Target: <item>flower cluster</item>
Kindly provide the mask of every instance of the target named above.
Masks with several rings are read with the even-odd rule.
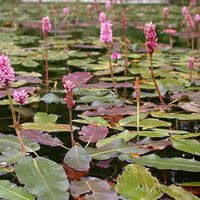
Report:
[[[112,59],[117,60],[121,59],[121,55],[119,53],[115,52],[111,55],[111,57]]]
[[[190,14],[187,14],[186,17],[188,21],[191,31],[192,30],[194,29],[194,22]]]
[[[200,20],[200,15],[198,14],[196,14],[194,18],[196,23],[198,23]]]
[[[149,54],[153,54],[154,51],[157,45],[157,41],[158,41],[157,35],[155,30],[155,26],[151,21],[150,23],[146,23],[144,28],[144,32],[146,37],[146,45],[148,48]]]
[[[15,102],[21,104],[26,104],[29,102],[25,100],[27,99],[25,98],[28,98],[28,96],[27,92],[26,92],[23,90],[19,91],[15,91],[13,95]]]
[[[101,24],[101,28],[100,37],[101,42],[107,45],[109,45],[112,41],[112,24],[109,23],[109,22],[105,22]]]
[[[70,14],[69,13],[69,8],[63,8],[63,13],[66,15]]]
[[[88,14],[91,15],[92,4],[88,4],[87,9],[88,7]]]
[[[182,14],[185,15],[186,15],[188,11],[187,12],[187,7],[184,6],[182,9]]]
[[[15,73],[12,67],[11,66],[10,62],[9,57],[3,54],[0,57],[0,83],[3,88],[7,88],[11,86],[15,78]]]
[[[99,20],[101,24],[102,23],[106,22],[106,14],[103,12],[101,12],[99,16]]]
[[[49,18],[50,17],[43,17],[42,22],[42,29],[44,34],[46,34],[50,32],[51,30],[51,24]]]
[[[106,9],[109,10],[111,9],[111,4],[109,0],[106,2]]]
[[[66,98],[64,98],[64,100],[67,104],[68,109],[72,109],[72,108],[75,103],[75,101],[73,99],[73,90],[75,87],[75,85],[72,81],[68,80],[67,80],[64,85],[65,90],[66,94]]]
[[[166,20],[168,20],[168,16],[169,12],[168,7],[165,7],[163,10],[164,15]]]
[[[190,57],[192,58],[189,58],[188,63],[188,68],[189,70],[193,70],[195,67],[195,61],[194,57]]]

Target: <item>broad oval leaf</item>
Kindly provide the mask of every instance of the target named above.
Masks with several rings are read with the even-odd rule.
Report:
[[[34,118],[34,122],[36,123],[40,123],[44,124],[48,123],[52,123],[57,122],[55,121],[59,118],[58,117],[57,115],[47,115],[47,113],[39,112],[35,114]]]
[[[75,146],[71,148],[65,156],[64,161],[65,164],[67,164],[67,166],[74,169],[78,171],[88,171],[90,167],[90,161],[92,160],[91,157],[85,149],[79,146]]]
[[[145,168],[141,166],[137,165],[130,164],[125,167],[125,170],[122,175],[119,176],[117,180],[117,184],[116,189],[120,195],[124,196],[130,200],[155,200],[162,196],[159,189],[157,187],[158,181],[156,178],[152,177],[149,171]]]
[[[40,157],[38,157],[35,159],[31,157],[25,157],[16,165],[15,166],[16,174],[20,182],[24,184],[27,188],[28,191],[33,194],[38,196],[41,200],[61,200],[65,199],[67,200],[69,197],[69,193],[67,192],[69,184],[63,168],[62,167],[62,166],[48,159]]]
[[[7,180],[0,180],[0,198],[3,198],[11,200],[35,200],[35,197],[34,197],[26,191],[21,187],[17,187],[12,184]]]
[[[89,180],[83,181],[71,181],[70,184],[70,190],[74,198],[81,196],[79,195],[88,194],[84,196],[86,200],[112,200],[118,200],[118,196],[116,192],[113,190],[111,190],[111,186],[104,180],[103,180],[96,178],[90,178]]]
[[[150,154],[152,155],[143,156],[138,158],[136,158],[130,155],[121,155],[120,154],[119,159],[124,161],[125,160],[132,161],[137,164],[145,166],[151,166],[160,169],[173,169],[186,171],[195,172],[200,172],[200,162],[192,159],[187,159],[175,157],[170,159],[171,158],[166,159],[166,158],[164,159],[154,154]]]
[[[21,149],[21,146],[20,145],[17,137],[13,135],[2,135],[1,133],[0,138],[0,146],[8,146],[16,148]],[[39,144],[35,142],[31,142],[26,139],[23,139],[24,144],[26,149],[26,152],[33,152],[39,150],[40,148]]]
[[[107,136],[108,132],[108,128],[105,126],[98,126],[91,125],[87,126],[83,126],[81,130],[78,134],[80,135],[79,138],[81,140],[85,142],[94,143],[101,139],[105,138]]]

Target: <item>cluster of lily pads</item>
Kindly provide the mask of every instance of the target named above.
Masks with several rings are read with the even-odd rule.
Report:
[[[2,2],[2,8],[0,14],[0,49],[1,53],[0,62],[0,80],[1,84],[0,97],[0,104],[2,108],[0,143],[0,199],[25,200],[42,199],[47,200],[86,199],[105,200],[109,199],[152,200],[156,199],[195,200],[199,199],[197,190],[200,186],[198,175],[200,171],[200,146],[199,141],[200,131],[200,106],[199,101],[200,91],[198,29],[191,25],[194,16],[198,15],[200,11],[193,0],[188,7],[174,6],[165,7],[157,5],[150,10],[150,5],[141,6],[131,5],[109,1],[105,4],[100,4],[95,0],[93,4],[86,5],[77,1],[73,4],[55,3],[20,3],[16,1],[9,11],[8,2]],[[176,180],[176,173],[181,173],[181,179]],[[10,109],[12,114],[12,119],[5,117],[10,115]],[[155,11],[161,15],[150,15]],[[131,32],[133,28],[138,38]],[[6,17],[11,11],[11,18]],[[196,24],[200,21],[196,16]],[[155,168],[159,173],[154,173]],[[30,9],[26,10],[28,4]],[[195,187],[196,191],[190,188]]]

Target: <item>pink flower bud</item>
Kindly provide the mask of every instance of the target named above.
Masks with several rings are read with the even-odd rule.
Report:
[[[88,4],[87,9],[88,7],[88,14],[91,15],[92,4]]]
[[[190,57],[192,58],[189,58],[188,63],[188,68],[189,70],[193,70],[195,67],[195,61],[194,57]]]
[[[106,9],[109,10],[111,9],[111,4],[109,0],[106,2]]]
[[[42,29],[44,34],[46,34],[50,32],[51,30],[51,24],[49,18],[50,17],[43,17],[42,22]]]
[[[67,15],[69,14],[69,8],[63,8],[63,13]]]
[[[101,26],[100,38],[101,42],[107,45],[110,45],[108,44],[112,43],[112,24],[108,23],[110,22],[104,22],[106,23],[102,23]]]
[[[192,30],[194,29],[194,22],[190,14],[186,14],[186,17],[188,21],[191,31]]]
[[[155,31],[155,26],[151,21],[150,23],[146,23],[144,28],[144,32],[146,37],[146,45],[148,48],[149,54],[153,54],[154,51],[157,45],[157,41],[158,41],[157,35]]]
[[[53,8],[52,12],[55,17],[57,11],[55,10],[57,9]]]
[[[119,53],[115,52],[111,55],[111,57],[112,59],[117,60],[121,59],[121,55]]]
[[[75,101],[73,99],[73,90],[75,87],[75,85],[72,81],[68,80],[67,80],[64,85],[65,90],[66,94],[66,98],[64,98],[64,100],[67,104],[68,109],[72,109],[72,108],[75,103]]]
[[[15,91],[13,95],[15,102],[21,104],[26,104],[29,102],[25,100],[27,99],[25,98],[29,98],[28,97],[27,93],[23,90],[21,91]]]
[[[15,78],[15,73],[13,69],[10,64],[10,61],[9,57],[3,54],[0,57],[0,83],[3,88],[6,88],[11,86]]]
[[[200,15],[198,14],[196,14],[194,18],[196,23],[198,23],[200,20]]]
[[[106,22],[106,14],[103,12],[101,12],[99,16],[99,20],[101,24],[102,23]]]
[[[188,11],[187,12],[187,7],[184,6],[182,9],[182,14],[185,15],[186,15]]]
[[[164,15],[166,20],[168,20],[168,16],[169,12],[168,7],[165,7],[163,10]]]

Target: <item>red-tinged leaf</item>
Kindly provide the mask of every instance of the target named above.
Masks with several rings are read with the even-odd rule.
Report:
[[[183,188],[189,192],[195,195],[199,195],[200,193],[200,187],[196,187],[186,186],[182,186],[182,188]]]
[[[199,101],[200,99],[200,91],[196,92],[190,91],[186,91],[188,92],[184,92],[176,93],[170,97],[173,99],[176,99],[187,98],[191,100],[194,100]]]
[[[103,168],[105,168],[105,169],[111,166],[109,165],[112,160],[113,159],[108,159],[110,160],[101,161],[96,164],[96,166]]]
[[[113,83],[109,83],[101,81],[102,82],[90,84],[80,84],[79,87],[82,88],[111,88],[113,87]],[[126,82],[124,83],[117,83],[116,86],[118,88],[125,88],[132,87],[133,85],[132,83]]]
[[[85,196],[85,199],[96,200],[118,200],[118,196],[116,192],[113,190],[111,190],[111,186],[104,180],[103,180],[96,178],[90,178],[89,180],[81,181],[71,181],[70,184],[70,190],[73,197],[77,198],[81,196]]]
[[[43,82],[42,79],[38,78],[39,77],[29,76],[25,77],[18,75],[20,76],[18,76],[14,79],[19,81],[20,80],[24,80],[28,83],[42,83]]]
[[[93,77],[91,73],[87,72],[73,72],[75,73],[70,73],[67,75],[63,76],[62,81],[63,83],[67,81],[68,80],[72,81],[73,82],[77,85],[80,85],[81,83],[85,83]]]
[[[101,139],[105,138],[107,136],[108,132],[108,128],[105,126],[99,126],[89,125],[87,126],[83,126],[80,132],[79,133],[79,139],[85,142],[95,143],[96,142]]]
[[[172,145],[172,143],[167,139],[160,140],[158,141],[152,140],[152,139],[147,137],[147,138],[144,139],[135,143],[138,145],[141,145],[143,148],[153,150],[162,150],[166,148],[166,147],[170,145],[171,147]]]
[[[74,169],[69,167],[66,163],[62,162],[62,165],[66,174],[68,179],[73,180],[79,180],[87,175],[88,171],[89,170],[85,171],[78,171]]]
[[[34,92],[36,89],[36,87],[22,87],[18,88],[15,89],[11,88],[10,87],[10,91],[11,95],[13,95],[15,90],[18,91],[24,90],[26,92]],[[7,96],[7,91],[5,90],[0,90],[0,98],[2,98],[6,96]]]
[[[43,133],[42,131],[38,130],[21,130],[20,132],[23,137],[33,142],[37,142],[45,145],[54,146],[60,146],[64,144],[59,140],[59,139],[55,137],[56,138],[51,137],[48,133]]]
[[[116,123],[120,122],[118,121],[124,117],[121,115],[111,115],[109,116],[103,116],[102,118],[106,119],[110,125],[110,126],[114,127],[116,124]]]

